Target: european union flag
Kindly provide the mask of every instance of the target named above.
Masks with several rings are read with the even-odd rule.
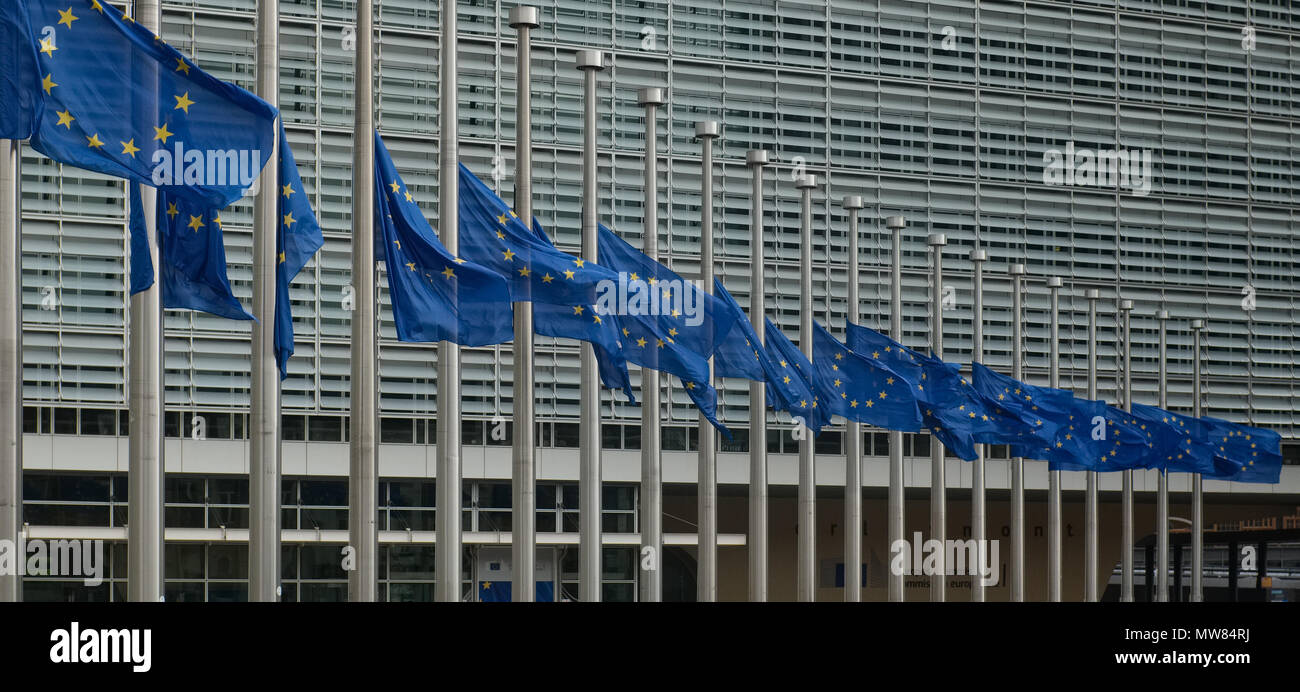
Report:
[[[152,287],[155,281],[155,271],[152,263],[150,239],[146,227],[146,217],[139,184],[134,182],[129,186],[130,202],[129,229],[130,296]]]
[[[493,270],[454,256],[442,245],[398,173],[382,139],[375,133],[375,215],[378,239],[382,242],[398,336],[402,341],[421,342],[449,341],[467,346],[482,346],[509,341],[514,334],[506,282]]]
[[[1209,443],[1208,425],[1200,419],[1175,413],[1153,406],[1134,403],[1132,415],[1144,429],[1151,432],[1156,456],[1156,461],[1166,472],[1181,472],[1211,474],[1215,472],[1213,447]]]
[[[1075,398],[1072,403],[1067,419],[1054,430],[1053,437],[1044,444],[1026,443],[1012,445],[1012,455],[1048,461],[1050,470],[1080,471],[1085,470],[1105,472],[1144,468],[1158,466],[1154,430],[1142,429],[1140,421],[1129,413],[1100,401]]]
[[[972,368],[972,382],[975,390],[986,406],[1005,422],[995,433],[976,434],[976,440],[983,443],[1020,445],[1027,449],[1042,449],[1055,442],[1057,429],[1070,423],[1075,397],[1069,390],[1032,386],[996,372],[979,363],[973,363]]]
[[[1280,447],[1281,436],[1275,431],[1231,422],[1206,416],[1201,419],[1208,424],[1209,441],[1213,445],[1215,472],[1206,477],[1218,480],[1251,483],[1280,483],[1282,459]]]
[[[223,209],[244,195],[256,180],[271,153],[277,109],[248,92],[210,76],[170,46],[104,1],[25,0],[31,27],[52,27],[52,34],[30,38],[38,44],[37,76],[45,101],[40,125],[30,140],[33,148],[56,161],[149,185],[214,209]]]
[[[788,367],[779,365],[768,350],[760,343],[755,332],[740,307],[719,280],[715,279],[715,296],[718,301],[718,315],[721,320],[724,313],[732,313],[727,319],[734,320],[734,325],[715,352],[715,375],[719,377],[736,377],[767,383],[766,396],[768,404],[779,410],[789,410],[798,402],[814,395],[803,378],[792,378]],[[769,333],[777,328],[769,319],[765,331]],[[781,338],[790,349],[798,353],[782,334]],[[815,432],[819,431],[825,420],[819,420]]]
[[[959,366],[913,350],[874,330],[852,323],[846,323],[847,345],[856,353],[888,368],[908,382],[921,408],[923,425],[933,433],[945,447],[962,459],[969,461],[978,458],[975,443],[992,439],[1010,440],[1017,433],[1028,429],[1013,419],[1001,416],[974,391],[969,381],[960,374]]]
[[[832,412],[819,395],[814,382],[815,372],[812,364],[804,355],[785,335],[771,319],[766,318],[766,349],[774,365],[779,367],[773,378],[768,381],[767,399],[775,410],[787,412],[809,428],[815,434],[819,434],[822,428],[830,423]]]
[[[43,95],[40,79],[37,75],[38,57],[26,7],[26,0],[6,0],[0,8],[0,139],[22,140],[30,137],[37,127],[43,110]]]
[[[888,368],[856,353],[833,337],[822,325],[813,322],[814,382],[821,399],[827,402],[830,413],[858,422],[865,423],[892,430],[915,431],[920,429],[922,419],[917,400],[909,382]]]
[[[278,198],[277,255],[275,324],[274,341],[281,380],[286,379],[288,361],[295,349],[292,312],[289,292],[291,282],[323,245],[322,230],[312,209],[282,124],[279,131],[279,183],[281,187]]]

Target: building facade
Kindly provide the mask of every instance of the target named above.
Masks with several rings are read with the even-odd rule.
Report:
[[[1045,384],[1048,362],[1047,276],[1063,277],[1060,325],[1062,387],[1085,387],[1087,289],[1099,289],[1099,394],[1113,402],[1119,377],[1116,300],[1132,299],[1133,400],[1156,404],[1156,310],[1169,309],[1169,407],[1191,410],[1191,319],[1204,319],[1205,413],[1279,430],[1289,463],[1297,461],[1300,330],[1300,194],[1292,183],[1300,152],[1300,12],[1289,0],[1078,2],[788,0],[547,0],[534,36],[534,187],[536,215],[562,248],[577,249],[581,198],[581,75],[572,63],[576,48],[606,50],[610,67],[600,75],[600,218],[636,245],[642,234],[644,123],[635,92],[645,86],[667,87],[670,103],[661,111],[660,258],[688,278],[698,274],[700,187],[695,121],[719,119],[715,189],[717,275],[745,308],[751,295],[748,149],[769,149],[777,163],[766,177],[765,286],[769,316],[797,337],[799,197],[792,177],[813,172],[815,318],[842,335],[850,262],[858,265],[864,325],[888,326],[890,257],[883,217],[904,215],[903,342],[924,348],[930,325],[927,233],[945,232],[945,357],[966,363],[972,351],[970,249],[985,249],[985,363],[1008,372],[1012,350],[1009,263],[1025,263],[1026,379]],[[26,520],[32,527],[120,528],[125,520],[127,251],[125,183],[54,163],[27,149],[22,159]],[[306,186],[325,233],[325,246],[291,287],[298,347],[284,384],[285,530],[321,532],[346,528],[345,449],[348,413],[354,3],[341,0],[282,0],[280,108]],[[247,550],[226,533],[247,527],[248,325],[197,313],[166,312],[168,528],[203,531],[168,544],[168,598],[239,598]],[[376,122],[416,201],[436,224],[438,103],[450,89],[437,81],[439,2],[384,0],[376,5]],[[380,382],[384,531],[413,533],[432,528],[432,450],[437,412],[436,348],[396,342],[386,291],[381,290]],[[473,0],[459,4],[461,159],[508,200],[514,195],[515,34],[505,20],[513,1]],[[508,451],[512,405],[511,346],[465,349],[462,390],[466,453],[466,530],[491,534],[509,523]],[[539,337],[536,357],[541,476],[556,534],[569,533],[577,455],[578,363],[576,342]],[[162,37],[212,74],[253,90],[255,0],[163,1]],[[634,534],[639,411],[619,393],[605,392],[604,444],[612,460],[604,499],[607,531]],[[286,540],[286,599],[337,600],[341,586],[324,582],[330,543]],[[693,481],[696,414],[682,390],[666,391],[666,477],[686,487]],[[429,598],[433,547],[402,548],[386,537],[385,594],[393,600]],[[232,285],[247,306],[252,296],[251,199],[222,214]],[[740,487],[748,417],[747,382],[721,384],[719,414],[737,436],[721,448],[739,470],[722,481]],[[606,548],[606,595],[635,598],[634,543]],[[819,439],[819,483],[843,485],[840,432]],[[1148,163],[1117,183],[1099,184],[1095,166],[1110,152]],[[846,193],[865,197],[860,256],[847,257]],[[774,467],[792,462],[791,419],[769,412]],[[926,465],[928,437],[907,436],[907,454]],[[1291,466],[1276,493],[1284,503],[1300,492]],[[885,436],[868,432],[868,455],[884,456]],[[65,597],[47,588],[28,579],[29,598]],[[563,584],[571,556],[556,556]]]

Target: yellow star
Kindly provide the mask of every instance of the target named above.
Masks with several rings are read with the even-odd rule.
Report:
[[[886,392],[883,391],[879,393],[879,398],[883,399],[887,397],[887,396]]]
[[[835,359],[838,360],[842,360],[843,358],[843,354],[841,353],[836,353],[835,355]]]
[[[409,270],[413,272],[416,271],[416,266],[413,262],[409,262],[404,265],[407,266]]]
[[[598,315],[593,315],[595,324],[601,324],[602,322],[601,317]]]
[[[65,11],[59,11],[60,17],[58,24],[66,24],[67,28],[72,28],[72,23],[80,18],[73,15],[71,6],[69,9]]]
[[[404,194],[405,198],[407,202],[412,202],[413,200],[413,195],[407,190]]]
[[[800,405],[802,407],[807,407],[807,403],[806,400],[801,400]]]
[[[284,216],[283,222],[286,227],[290,227],[297,221],[293,217],[291,212]]]
[[[652,277],[648,279],[648,281],[649,285],[653,286],[657,284],[658,283],[658,279],[656,277]]]
[[[53,52],[57,50],[57,47],[52,39],[46,38],[41,40],[40,46],[41,44],[40,52],[49,55],[52,59]]]
[[[57,113],[58,117],[58,121],[55,125],[62,125],[70,130],[70,124],[76,119],[70,115],[70,112],[65,110]]]
[[[400,184],[395,181],[389,184],[390,189],[394,193],[398,193],[400,190]]]
[[[550,283],[553,281],[553,277],[547,273],[542,276],[543,283]]]
[[[154,141],[162,141],[165,145],[168,138],[175,135],[169,131],[166,123],[164,123],[162,127],[154,127],[155,133]]]
[[[401,248],[401,245],[400,240],[393,240],[394,244],[396,245],[398,250],[402,249]]]
[[[134,138],[125,142],[121,142],[123,149],[122,153],[128,155],[129,155],[133,158],[140,149],[134,145]]]
[[[508,261],[512,261],[515,254],[513,251],[508,248],[503,252],[504,260]]]
[[[658,349],[659,348],[664,348],[665,344],[663,340],[657,338],[656,340]]]
[[[894,383],[894,378],[890,377],[886,379],[886,381],[888,385],[893,385]]]
[[[852,408],[856,408],[859,402],[855,399],[850,401],[850,407]]]
[[[622,330],[622,334],[626,337],[629,336],[629,331],[625,326]]]
[[[875,351],[871,354],[873,359],[878,359],[879,357],[879,351]]]
[[[507,217],[504,213],[497,217],[500,224],[505,225],[507,221]]]
[[[103,12],[103,8],[99,1],[100,0],[91,0],[92,5],[92,9],[94,9],[102,14]]]
[[[574,314],[577,315],[581,315],[583,312],[584,308],[581,306],[574,306]]]
[[[574,272],[571,270],[567,270],[564,272],[566,279],[572,280],[574,277]]]
[[[639,338],[636,342],[638,346],[644,348],[647,342],[645,338]]]
[[[503,232],[498,230],[496,233],[498,239],[500,239],[504,240],[505,236]]]
[[[202,216],[196,216],[190,215],[190,221],[187,227],[191,229],[196,233],[197,233],[199,229],[206,225],[202,222]]]
[[[789,384],[791,380],[792,379],[788,376],[784,376],[783,380],[785,384]]]
[[[630,280],[634,281],[639,280],[639,275],[635,272],[634,272],[630,274]]]
[[[97,134],[88,137],[88,146],[92,148],[102,148],[105,144],[99,139]]]
[[[47,95],[51,94],[52,87],[60,86],[52,80],[52,74],[47,74],[42,81],[42,87]]]
[[[169,217],[169,219],[173,219],[179,212],[176,206],[175,202],[170,202],[166,213]]]
[[[189,93],[188,91],[179,96],[173,96],[177,103],[174,110],[183,110],[188,116],[188,109],[190,106],[195,104],[195,102],[189,98]]]
[[[687,382],[685,387],[689,390],[693,390],[695,387],[695,383],[693,382]]]
[[[671,310],[671,316],[675,318],[680,316],[680,312],[676,309],[672,309],[674,310]]]
[[[189,65],[185,62],[183,58],[177,58],[177,67],[175,71],[179,72],[183,72],[184,74],[189,75],[190,69]]]
[[[445,278],[450,279],[455,277],[454,272],[451,267],[447,267],[441,273]]]
[[[218,215],[213,219],[213,223],[221,229],[223,222],[218,212]]]
[[[669,335],[674,337],[678,335],[678,331],[675,327],[671,327],[669,331]]]
[[[842,382],[842,381],[838,378],[834,380],[834,386],[836,387],[840,387]]]
[[[874,406],[874,402],[872,400],[868,400],[865,402],[866,406],[870,408]]]
[[[578,258],[574,260],[575,265],[581,269],[584,265],[584,261],[582,258]]]
[[[296,191],[291,183],[283,186],[282,192],[283,196],[287,199],[291,198]]]
[[[530,276],[531,270],[526,266],[519,270],[520,275],[524,277]]]

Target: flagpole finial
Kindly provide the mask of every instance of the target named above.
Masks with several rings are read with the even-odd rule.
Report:
[[[969,255],[969,260],[973,262],[986,262],[989,258],[987,251],[981,250],[972,250]]]
[[[761,167],[770,164],[770,156],[768,151],[764,149],[752,149],[747,151],[746,158],[747,165]]]
[[[704,121],[700,121],[695,124],[695,135],[697,139],[712,138],[716,138],[720,136],[721,132],[721,127],[719,122],[715,120],[708,120]]]
[[[1157,311],[1156,316],[1158,320],[1163,321],[1170,319],[1170,314],[1168,310],[1162,310]]]
[[[947,243],[946,235],[942,233],[932,233],[927,236],[927,244],[931,246],[945,246]]]
[[[666,104],[666,100],[665,89],[656,87],[647,87],[638,90],[638,105],[643,106],[661,106]]]
[[[1062,277],[1055,276],[1046,278],[1046,284],[1048,288],[1055,289],[1060,289],[1063,285]]]
[[[796,180],[796,187],[799,189],[811,189],[817,186],[816,176],[813,174],[809,174],[798,177]]]
[[[905,228],[907,224],[905,218],[900,215],[895,216],[890,216],[886,218],[885,223],[886,227],[892,230],[901,229]]]
[[[540,19],[538,7],[524,5],[520,5],[511,9],[508,15],[508,21],[510,26],[517,29],[522,28],[536,28],[540,27]]]
[[[865,206],[862,196],[856,195],[849,195],[842,198],[842,207],[847,210],[856,210],[864,208]]]
[[[1132,310],[1134,306],[1134,301],[1126,299],[1119,301],[1119,310],[1123,312],[1127,312]]]
[[[1017,263],[1010,265],[1008,273],[1013,276],[1023,276],[1027,274],[1026,266],[1021,263]]]
[[[1190,327],[1193,331],[1198,331],[1205,328],[1204,320],[1199,319],[1191,320]]]
[[[599,71],[605,69],[604,59],[604,55],[601,51],[589,50],[578,50],[575,56],[575,66],[580,70],[594,70]]]
[[[1085,293],[1085,298],[1090,301],[1094,301],[1099,300],[1100,296],[1100,291],[1097,289],[1087,289]]]

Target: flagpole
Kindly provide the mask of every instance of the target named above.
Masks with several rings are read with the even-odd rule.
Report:
[[[516,602],[533,602],[536,598],[536,445],[533,305],[530,301],[514,302],[512,482],[512,600]],[[540,27],[538,8],[520,4],[509,11],[509,25],[517,31],[517,105],[515,211],[523,223],[531,225],[533,216],[532,191],[531,84],[531,30]]]
[[[598,603],[601,599],[601,570],[602,540],[601,536],[602,468],[600,418],[600,394],[597,367],[593,347],[589,342],[581,345],[580,384],[580,518],[579,557],[580,601]],[[597,262],[597,73],[604,69],[604,56],[600,51],[580,50],[576,56],[576,67],[584,74],[584,129],[581,234],[582,260]]]
[[[797,540],[797,597],[800,602],[816,601],[816,501],[814,440],[810,429],[805,421],[799,442]],[[813,333],[812,304],[812,193],[817,184],[815,176],[810,174],[798,177],[795,184],[801,193],[800,312],[800,349],[809,361],[813,359],[812,337]]]
[[[249,601],[274,602],[280,598],[280,554],[281,442],[280,381],[275,345],[275,321],[278,263],[277,259],[279,179],[279,133],[273,139],[271,156],[262,172],[259,193],[254,203],[254,313],[258,319],[251,324],[250,460],[249,481]],[[257,10],[258,65],[257,70],[257,93],[267,103],[278,104],[279,84],[279,0],[260,0]]]
[[[163,525],[164,445],[163,434],[164,383],[163,378],[164,354],[161,284],[156,280],[153,286],[132,296],[130,300],[128,387],[129,396],[128,551],[128,598],[136,602],[155,602],[163,599]],[[156,277],[161,269],[160,245],[156,219],[157,190],[142,184],[140,191],[146,230],[151,240],[148,245]],[[160,26],[160,10],[158,0],[134,0],[135,21],[156,34]]]
[[[351,328],[349,474],[349,539],[353,554],[353,567],[349,574],[349,600],[355,602],[377,601],[377,441],[375,433],[378,404],[376,376],[377,345],[374,235],[373,8],[371,0],[363,0],[356,3],[357,21],[357,42],[355,64],[354,101],[352,212],[352,284],[355,300]],[[439,357],[439,428],[443,420],[443,394],[450,380],[442,375],[443,360]],[[438,471],[438,507],[444,509],[443,472],[440,464]],[[446,514],[459,519],[459,512],[437,511],[437,521],[440,530]],[[439,541],[437,555],[440,580],[444,542]],[[446,440],[439,431],[437,443],[440,458]],[[460,494],[457,488],[451,507],[458,508]],[[440,208],[444,219],[448,208],[445,204]],[[446,535],[439,531],[440,540]]]
[[[1203,601],[1203,559],[1204,555],[1203,538],[1203,491],[1202,474],[1196,472],[1192,477],[1193,500],[1192,505],[1192,565],[1190,602],[1199,602]],[[1204,320],[1191,320],[1193,336],[1193,416],[1200,419],[1202,412],[1201,334],[1205,327]],[[1229,559],[1236,559],[1230,555]]]
[[[1133,469],[1124,469],[1122,473],[1122,514],[1121,545],[1123,552],[1121,556],[1121,602],[1134,602],[1133,585]],[[1124,351],[1123,360],[1123,403],[1125,411],[1131,412],[1131,363],[1130,318],[1134,303],[1130,300],[1120,300],[1119,305],[1122,323]]]
[[[750,429],[749,434],[749,527],[748,546],[749,568],[749,600],[754,603],[767,601],[768,577],[768,492],[766,423],[767,419],[765,382],[751,382],[749,386]],[[750,322],[759,342],[754,345],[755,350],[763,350],[766,338],[764,282],[765,276],[763,234],[763,167],[769,163],[769,153],[765,150],[756,149],[747,151],[746,160],[752,179],[750,220],[751,232]]]
[[[902,449],[903,439],[901,431],[891,430],[889,436],[888,537],[891,556],[894,546],[904,542],[905,521],[904,470]],[[901,234],[907,223],[902,215],[886,217],[885,223],[892,235],[890,336],[899,343],[903,343],[902,324],[901,277]],[[891,602],[905,601],[904,573],[899,570],[890,570],[888,594]]]
[[[1096,602],[1098,598],[1098,478],[1096,470],[1088,470],[1086,474],[1085,519],[1085,573],[1084,578],[1086,602]],[[1085,295],[1088,302],[1088,322],[1087,337],[1088,343],[1087,398],[1094,401],[1097,397],[1097,344],[1096,340],[1097,320],[1097,302],[1100,296],[1099,289],[1087,289]]]
[[[22,309],[20,209],[21,195],[21,142],[14,140],[0,139],[0,268],[8,268],[0,279],[0,403],[0,466],[0,538],[18,544],[21,525],[22,478],[22,365]],[[14,569],[0,574],[0,602],[17,602],[22,600],[21,578]],[[26,555],[19,554],[15,559],[26,559]]]
[[[1049,601],[1060,602],[1062,597],[1062,581],[1063,573],[1062,550],[1063,544],[1062,523],[1062,503],[1061,470],[1049,470],[1049,528],[1048,532],[1049,550]],[[1047,277],[1047,285],[1050,290],[1050,296],[1049,385],[1053,388],[1060,388],[1059,352],[1059,293],[1063,283],[1062,277]]]
[[[977,457],[972,463],[972,489],[971,516],[972,538],[978,546],[984,546],[986,538],[986,493],[985,460],[987,448],[982,444],[976,444],[975,449]],[[983,318],[983,265],[988,259],[987,251],[977,249],[970,252],[969,257],[973,265],[972,286],[972,363],[982,363],[984,355]],[[983,579],[973,578],[971,582],[971,602],[984,602],[986,597]]]
[[[1157,514],[1157,585],[1155,596],[1156,602],[1167,602],[1169,582],[1169,496],[1168,469],[1162,469],[1158,477]],[[1158,383],[1159,407],[1168,410],[1167,383],[1167,324],[1169,317],[1169,310],[1160,310],[1157,314],[1159,326]]]
[[[937,437],[931,435],[930,444],[931,472],[931,539],[945,545],[946,533],[946,474],[944,449]],[[932,261],[933,271],[931,291],[931,353],[936,358],[942,358],[943,322],[942,310],[943,290],[942,251],[947,242],[944,233],[933,233],[928,236],[927,243],[932,248]],[[946,600],[946,568],[943,555],[939,560],[939,573],[931,576],[931,602],[942,602]]]
[[[862,445],[863,433],[861,424],[855,421],[847,421],[846,426],[845,544],[844,579],[844,597],[846,602],[857,602],[861,601],[863,524],[862,515]],[[859,211],[865,207],[862,197],[857,194],[843,197],[842,206],[849,218],[848,275],[848,301],[846,321],[860,325],[859,264]]]
[[[640,602],[658,602],[662,600],[662,455],[660,381],[659,371],[649,367],[641,367],[641,494],[640,513],[641,547],[639,597]],[[658,142],[657,119],[658,107],[666,103],[664,90],[659,88],[643,88],[638,91],[638,101],[645,109],[646,149],[644,169],[643,251],[650,258],[658,262]]]
[[[1012,458],[1011,463],[1011,550],[1009,563],[1010,601],[1015,602],[1024,602],[1025,518],[1024,479],[1024,458]],[[1013,352],[1012,377],[1023,383],[1023,300],[1025,264],[1012,264],[1009,270],[1012,289],[1012,348]]]
[[[697,602],[712,602],[717,600],[718,561],[717,556],[717,456],[716,429],[702,413],[699,417],[699,437],[697,490],[698,514],[698,546],[699,566],[697,582]],[[705,294],[712,294],[714,275],[713,234],[713,140],[720,136],[720,124],[715,120],[696,122],[695,135],[702,145],[701,172],[701,279]],[[706,363],[708,374],[708,385],[713,386],[713,363],[711,357]]]

